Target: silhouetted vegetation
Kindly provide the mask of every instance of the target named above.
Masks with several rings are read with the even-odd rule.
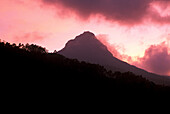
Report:
[[[165,86],[157,85],[147,80],[141,76],[137,76],[131,72],[127,72],[123,73],[119,72],[112,73],[112,71],[108,71],[103,67],[99,65],[91,64],[84,62],[80,62],[75,59],[69,59],[56,53],[56,51],[53,53],[47,53],[46,49],[42,47],[33,44],[29,45],[19,44],[19,45],[1,42],[0,44],[1,76],[2,81],[4,90],[7,91],[8,95],[17,93],[18,92],[24,94],[30,95],[38,93],[45,94],[64,96],[79,95],[86,94],[89,96],[94,95],[99,95],[103,94],[107,96],[134,95],[146,95],[146,96],[150,95],[155,96],[166,95],[170,95],[170,88]]]

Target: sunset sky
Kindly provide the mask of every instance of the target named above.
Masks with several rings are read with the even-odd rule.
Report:
[[[0,0],[0,39],[7,41],[11,43],[34,43],[46,47],[50,51],[58,50],[62,49],[67,41],[74,38],[85,31],[90,31],[94,33],[100,41],[104,43],[112,53],[116,57],[146,70],[152,72],[159,74],[166,75],[170,75],[170,0]]]

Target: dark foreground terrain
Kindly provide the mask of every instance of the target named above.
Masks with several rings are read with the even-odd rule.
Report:
[[[121,99],[129,99],[128,96],[131,98],[137,98],[138,100],[145,97],[149,98],[162,98],[170,95],[170,88],[162,85],[157,85],[147,80],[141,76],[137,76],[130,72],[126,72],[124,73],[107,71],[105,68],[99,65],[91,64],[83,62],[80,62],[74,59],[68,59],[56,53],[47,53],[45,49],[39,46],[26,44],[28,45],[19,44],[17,47],[15,44],[11,44],[2,42],[0,44],[1,76],[2,91],[1,92],[4,97],[11,100],[20,100],[24,102],[26,100],[31,102],[34,99],[44,102],[47,98],[49,101],[60,100],[76,99],[83,100],[91,98],[100,100],[103,99],[109,99],[111,98],[116,100]]]

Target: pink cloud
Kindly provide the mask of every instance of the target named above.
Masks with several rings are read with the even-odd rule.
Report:
[[[97,39],[101,41],[108,49],[113,55],[114,56],[119,59],[122,59],[122,56],[118,50],[119,47],[120,49],[120,47],[114,44],[110,44],[108,41],[108,39],[107,35],[103,34],[99,34],[98,36],[97,34]]]
[[[39,41],[44,40],[42,39],[46,38],[46,35],[42,34],[44,33],[34,32],[29,32],[31,33],[27,33],[16,36],[14,36],[14,40],[13,38],[14,42],[19,42],[17,43],[21,42],[25,42],[25,43]]]
[[[130,63],[133,62],[132,57],[125,54],[121,54],[120,51],[125,52],[125,48],[122,46],[115,44],[110,44],[108,40],[108,36],[105,34],[99,34],[98,36],[97,34],[97,39],[101,41],[113,55],[115,57],[119,59]]]
[[[120,51],[120,50],[124,48],[119,46],[115,44],[111,44],[109,43],[107,35],[101,34],[99,35],[97,35],[97,37],[108,49],[113,55],[115,57],[119,59],[127,62],[143,69],[147,70],[147,71],[162,75],[170,75],[170,55],[169,51],[170,51],[169,47],[169,43],[168,43],[170,40],[168,36],[167,41],[168,42],[163,42],[157,45],[151,45],[147,50],[146,48],[145,53],[143,57],[136,57],[137,59],[137,61],[134,60],[134,57],[129,56],[125,54],[121,54]]]
[[[140,58],[139,57],[137,62],[136,62],[131,63],[139,67],[146,69],[151,72],[163,75],[170,75],[170,53],[168,53],[169,49],[168,50],[168,46],[166,42],[162,42],[161,44],[155,45],[151,45],[147,50],[146,48],[145,53],[143,57]]]
[[[146,18],[148,18],[153,22],[157,23],[164,24],[170,23],[170,1],[166,0],[168,1],[155,1],[150,4],[150,6],[148,14],[147,13],[148,17]]]

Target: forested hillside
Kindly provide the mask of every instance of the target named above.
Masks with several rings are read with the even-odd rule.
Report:
[[[169,95],[170,91],[170,88],[162,85],[157,85],[147,80],[141,76],[137,76],[129,71],[124,73],[108,71],[103,67],[99,65],[84,62],[80,62],[74,59],[69,59],[56,53],[48,53],[45,48],[36,45],[30,44],[32,45],[26,44],[27,45],[19,44],[19,45],[1,42],[0,45],[1,74],[1,78],[3,83],[3,90],[11,93],[22,92],[20,93],[28,92],[28,94],[33,93],[54,94],[72,95],[73,94],[80,93],[92,95],[98,93],[96,94],[114,95],[125,94],[152,95],[156,96],[163,95]]]

